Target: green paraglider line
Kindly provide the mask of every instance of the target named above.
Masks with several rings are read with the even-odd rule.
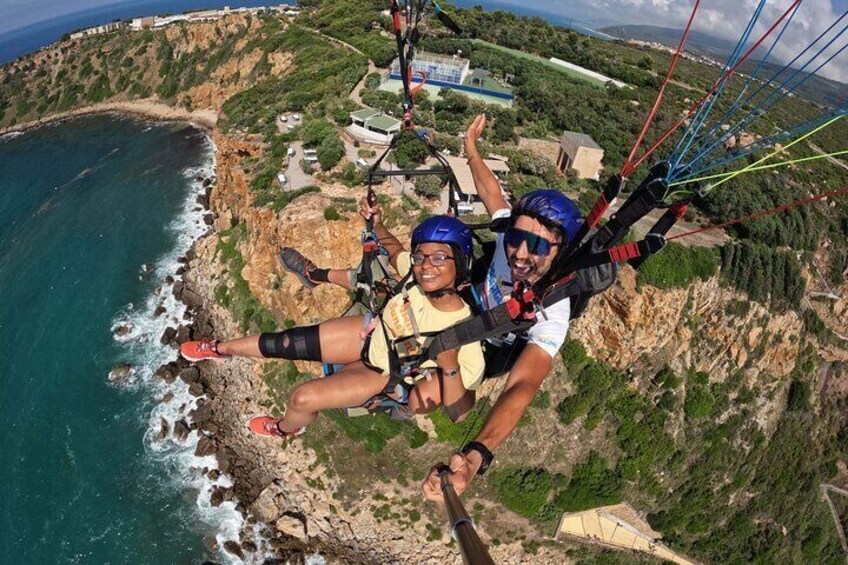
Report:
[[[754,163],[737,171],[725,174],[716,175],[723,178],[719,181],[708,186],[701,191],[701,195],[705,195],[712,190],[730,180],[744,173],[753,171],[763,163],[768,160],[827,127],[844,117],[843,115],[839,115],[799,137],[784,147],[778,149],[760,159]],[[674,182],[669,184],[670,187],[693,183],[717,177],[714,174],[713,176],[690,179]],[[670,199],[673,195],[684,191],[678,191],[666,197]]]
[[[740,174],[777,168],[826,158],[835,157],[848,154],[848,150],[841,151],[819,155],[776,163],[748,168],[740,171],[716,174],[695,179],[690,179],[673,183],[670,186],[674,186],[701,181],[716,179]]]

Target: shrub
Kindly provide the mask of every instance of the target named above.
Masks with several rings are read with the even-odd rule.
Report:
[[[553,478],[549,472],[541,468],[514,468],[496,468],[490,480],[502,504],[508,509],[528,518],[536,517],[549,498],[553,483]]]
[[[338,221],[341,217],[338,211],[334,207],[330,206],[324,209],[324,216],[325,220],[330,221]]]
[[[317,148],[317,154],[318,162],[325,171],[333,168],[342,158],[345,154],[345,149],[344,144],[338,135],[334,130],[333,134],[325,138]]]
[[[622,481],[617,472],[609,468],[607,461],[596,452],[592,450],[585,461],[575,466],[570,480],[566,488],[558,493],[546,515],[551,518],[565,512],[571,512],[618,503],[622,498]]]
[[[707,280],[715,274],[717,266],[717,255],[711,248],[688,248],[671,241],[661,252],[648,258],[640,268],[639,273],[640,280],[659,288],[686,287],[696,279]]]
[[[688,386],[684,403],[684,412],[688,420],[707,417],[711,414],[715,403],[715,400],[708,388],[702,385],[697,384]]]

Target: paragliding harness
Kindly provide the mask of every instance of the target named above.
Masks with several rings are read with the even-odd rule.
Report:
[[[403,89],[403,122],[402,131],[414,131],[418,140],[424,145],[428,155],[438,163],[437,167],[426,169],[403,169],[385,170],[381,168],[386,157],[395,150],[400,138],[400,132],[393,137],[389,146],[369,168],[366,174],[367,198],[370,205],[377,204],[375,185],[390,177],[410,177],[433,176],[447,179],[449,212],[458,216],[458,202],[464,197],[456,177],[446,158],[434,146],[427,131],[415,129],[412,114],[415,104],[415,96],[425,85],[427,78],[424,73],[419,72],[420,83],[413,88],[411,75],[416,46],[420,38],[418,26],[429,4],[431,4],[439,21],[458,36],[462,31],[435,1],[429,0],[403,0],[403,8],[398,0],[390,0],[390,9],[397,46],[399,67]],[[347,315],[357,305],[364,307],[372,320],[368,327],[363,330],[363,334],[369,334],[379,324],[385,324],[379,315],[390,299],[400,293],[405,293],[411,273],[398,282],[389,274],[378,259],[388,254],[375,234],[372,221],[368,220],[362,234],[362,262],[356,274],[355,291],[351,306],[343,315]],[[396,348],[400,342],[408,343],[409,335],[395,340],[388,344],[389,358],[392,377],[385,393],[396,393],[399,385],[410,386],[418,372],[417,368],[403,362],[401,357],[396,354]],[[398,402],[383,394],[365,403],[373,409],[396,410]],[[324,374],[330,376],[337,370],[338,366],[325,365]],[[383,325],[384,335],[388,338],[389,334]],[[375,272],[375,264],[381,273]],[[349,415],[357,409],[348,410]]]
[[[685,202],[672,204],[641,241],[618,245],[635,223],[656,208],[666,207],[663,201],[668,194],[668,187],[664,177],[669,165],[660,163],[652,168],[649,175],[605,225],[596,231],[591,231],[600,218],[595,216],[602,207],[593,208],[574,241],[559,252],[549,272],[534,285],[518,284],[507,301],[491,309],[478,312],[473,318],[443,331],[432,337],[419,358],[403,360],[409,365],[435,359],[440,353],[467,344],[512,334],[519,336],[518,347],[522,346],[521,337],[541,319],[547,319],[545,309],[568,298],[574,308],[572,319],[581,316],[592,297],[604,291],[614,283],[617,271],[616,264],[625,260],[637,267],[648,257],[660,251],[665,245],[665,235],[685,211]],[[519,354],[513,349],[489,354],[492,358],[503,357],[499,366],[487,367],[487,374],[507,372]],[[624,184],[624,179],[617,175],[611,178],[599,200],[605,201],[604,211],[616,199]]]
[[[458,35],[463,32],[434,0],[403,0],[403,9],[398,0],[390,0],[390,9],[397,46],[399,68],[403,89],[403,126],[401,131],[414,131],[418,139],[424,146],[429,156],[436,160],[440,166],[431,169],[383,170],[381,166],[388,155],[395,149],[400,138],[400,132],[394,135],[388,147],[368,169],[366,174],[367,198],[370,205],[378,203],[374,186],[389,177],[414,177],[429,176],[446,177],[449,189],[448,210],[455,216],[458,211],[458,200],[464,197],[456,177],[445,156],[436,150],[426,130],[416,130],[412,117],[416,95],[426,83],[427,75],[419,72],[420,84],[412,88],[411,68],[417,43],[420,39],[418,26],[429,4],[433,5],[436,17],[449,29]],[[378,239],[370,219],[362,233],[362,258],[361,265],[356,274],[355,291],[352,307],[359,303],[373,314],[377,314],[400,287],[377,258],[389,255]],[[380,305],[375,298],[380,295],[385,297]],[[379,274],[374,272],[374,265],[378,265]]]

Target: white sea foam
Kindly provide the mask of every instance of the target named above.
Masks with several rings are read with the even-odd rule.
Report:
[[[215,149],[211,139],[206,139],[208,157],[204,165],[188,168],[181,173],[191,186],[178,217],[167,229],[176,236],[175,247],[152,265],[138,266],[157,286],[141,305],[127,304],[114,318],[112,328],[114,339],[125,347],[138,377],[127,386],[144,387],[157,402],[167,394],[174,396],[170,401],[156,403],[150,413],[144,442],[148,456],[162,466],[170,488],[188,489],[197,492],[194,518],[208,525],[214,532],[219,549],[228,539],[237,541],[245,521],[230,500],[215,508],[210,504],[210,495],[215,487],[230,487],[232,480],[223,474],[213,481],[202,470],[218,469],[215,456],[199,457],[194,456],[199,437],[193,430],[182,442],[169,433],[164,439],[159,438],[163,420],[171,432],[176,422],[183,420],[190,424],[189,413],[198,405],[198,400],[189,393],[188,386],[178,378],[171,385],[152,376],[162,364],[176,359],[177,353],[174,349],[161,346],[159,339],[167,327],[176,327],[183,322],[186,307],[173,296],[172,287],[164,282],[168,275],[181,279],[174,274],[180,266],[178,259],[186,254],[190,248],[208,229],[202,220],[205,211],[199,209],[196,199],[204,190],[198,178],[213,178],[215,171]],[[265,559],[262,549],[267,546],[255,530],[255,541],[261,550],[255,554],[246,554],[245,562],[221,549],[216,558],[224,563],[262,563]],[[166,312],[154,318],[154,311],[164,305]],[[119,335],[114,332],[123,327],[126,333]]]
[[[16,138],[25,134],[25,131],[13,131],[8,133],[1,136],[0,137],[0,141],[5,141],[10,140]]]

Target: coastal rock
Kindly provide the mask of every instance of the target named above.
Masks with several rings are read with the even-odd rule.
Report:
[[[159,401],[159,403],[163,404],[168,403],[174,398],[174,393],[171,391],[167,391]]]
[[[213,416],[212,406],[208,404],[200,404],[198,407],[191,411],[189,415],[193,421],[200,426],[204,425],[205,423],[211,421]]]
[[[177,440],[181,442],[185,440],[188,436],[190,432],[190,428],[188,424],[185,419],[180,419],[175,422],[173,428],[173,435]]]
[[[275,524],[276,530],[288,536],[293,537],[302,541],[307,541],[308,538],[306,525],[303,520],[295,516],[286,514],[281,517]]]
[[[114,330],[113,334],[117,337],[124,337],[133,332],[134,326],[131,322],[125,322],[118,325]]]
[[[179,376],[180,379],[187,384],[191,384],[199,381],[200,377],[200,373],[199,369],[195,366],[190,366],[180,371]]]
[[[210,505],[213,507],[219,507],[224,501],[224,493],[225,489],[218,486],[214,486],[210,495]]]
[[[180,325],[177,329],[176,333],[175,338],[176,343],[182,344],[192,339],[193,329],[189,326],[184,325]]]
[[[215,481],[220,477],[220,473],[221,472],[216,469],[211,469],[208,473],[208,475],[207,475],[210,480]]]
[[[207,177],[203,180],[202,185],[205,188],[209,187],[212,183],[212,179]]]
[[[204,224],[208,226],[212,226],[214,224],[214,220],[215,220],[214,214],[208,213],[203,216],[203,220]]]
[[[216,454],[218,449],[216,444],[214,440],[204,435],[202,435],[197,445],[195,452],[195,456],[200,457],[204,457]]]
[[[192,290],[187,288],[184,288],[179,298],[184,304],[190,308],[199,308],[203,307],[204,303],[203,298],[198,294]]]
[[[168,422],[165,418],[160,418],[160,428],[156,438],[157,441],[162,441],[167,438],[170,431],[170,426]]]
[[[189,392],[192,396],[197,397],[204,396],[205,392],[203,385],[198,382],[194,382],[189,387]]]
[[[166,284],[174,284],[175,280],[175,278],[171,275],[167,275],[164,280]]]
[[[251,553],[255,553],[258,549],[256,544],[252,541],[251,540],[247,540],[242,542],[241,546],[244,551]]]
[[[177,330],[172,327],[167,327],[163,333],[160,339],[160,344],[167,345],[173,341],[177,334]]]
[[[244,554],[238,542],[231,540],[227,540],[223,545],[224,550],[244,561]]]
[[[263,489],[259,495],[251,505],[250,510],[251,515],[260,521],[269,524],[273,524],[279,520],[281,516],[281,511],[277,501],[278,497],[282,496],[282,488],[277,483],[272,483]]]
[[[174,382],[178,373],[180,369],[176,362],[170,362],[166,364],[159,367],[154,374],[154,376],[160,379],[169,384]]]
[[[198,195],[196,200],[198,204],[204,208],[205,209],[209,209],[209,196],[205,193],[203,193]]]
[[[154,319],[159,317],[166,312],[166,308],[162,305],[159,305],[154,311],[153,315]]]
[[[108,381],[114,384],[119,384],[117,385],[125,384],[132,376],[134,372],[133,365],[126,363],[115,365],[107,376]]]

